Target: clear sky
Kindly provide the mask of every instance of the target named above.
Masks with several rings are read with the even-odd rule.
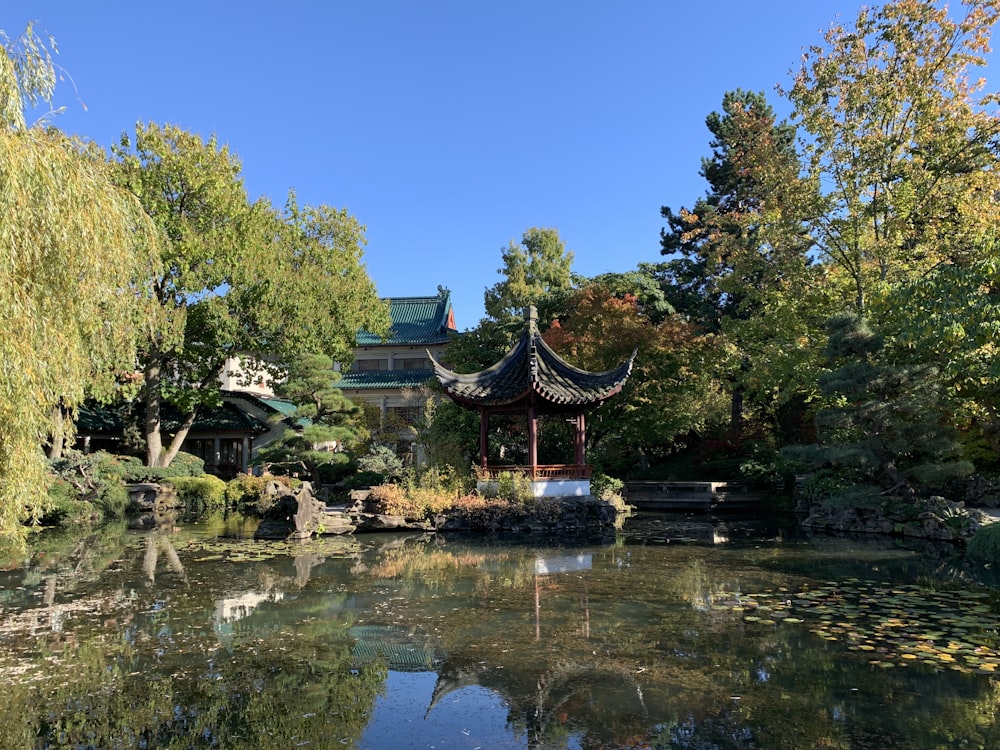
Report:
[[[660,206],[690,206],[707,188],[698,170],[711,138],[703,122],[731,88],[764,91],[781,117],[790,109],[773,89],[788,82],[805,46],[821,43],[821,33],[833,20],[852,21],[861,2],[842,0],[719,0],[702,4],[672,0],[505,0],[501,3],[472,0],[296,0],[249,2],[22,0],[0,8],[0,28],[13,38],[33,19],[38,33],[56,38],[64,80],[57,86],[56,103],[66,110],[51,120],[58,128],[109,146],[139,121],[175,124],[205,137],[214,134],[240,157],[250,199],[266,196],[279,208],[292,188],[301,202],[345,208],[367,227],[366,266],[382,297],[434,295],[439,284],[451,290],[459,329],[474,328],[483,314],[483,291],[500,280],[501,250],[530,227],[555,227],[575,257],[573,269],[586,276],[632,270],[641,262],[659,262]]]

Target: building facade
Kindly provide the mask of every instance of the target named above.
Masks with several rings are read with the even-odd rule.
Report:
[[[425,385],[435,379],[434,370],[428,352],[436,359],[443,357],[447,345],[457,332],[449,291],[441,288],[436,296],[389,298],[392,326],[388,338],[384,340],[365,331],[359,333],[353,361],[337,385],[347,397],[358,402],[366,402],[378,408],[383,421],[410,425],[421,420],[426,403]]]
[[[392,325],[388,339],[383,340],[365,331],[359,332],[353,361],[344,371],[337,385],[349,399],[374,405],[379,411],[383,424],[414,424],[422,418],[427,398],[424,386],[435,378],[428,352],[441,362],[448,343],[457,332],[449,291],[441,288],[436,296],[391,298],[389,302]],[[235,356],[227,361],[220,378],[222,405],[200,413],[181,449],[204,459],[206,470],[228,479],[252,467],[255,451],[280,437],[288,429],[301,425],[294,419],[295,404],[275,396],[270,373],[248,369],[244,360]],[[93,403],[82,408],[77,425],[79,447],[86,452],[102,449],[120,453],[129,404],[106,407]],[[170,405],[164,405],[164,430],[169,435],[183,419]]]

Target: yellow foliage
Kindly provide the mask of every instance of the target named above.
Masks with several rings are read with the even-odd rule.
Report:
[[[42,446],[52,431],[57,406],[71,409],[83,399],[85,389],[108,392],[117,378],[132,372],[135,360],[135,334],[149,318],[143,281],[149,278],[158,256],[156,231],[136,201],[111,184],[103,155],[53,129],[23,128],[9,114],[0,125],[0,248],[0,535],[17,534],[20,522],[35,515],[45,475]],[[7,60],[0,79],[0,101],[21,100],[16,90],[18,70],[12,73]],[[4,36],[2,59],[11,54]]]

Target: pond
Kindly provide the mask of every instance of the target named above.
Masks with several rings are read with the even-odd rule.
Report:
[[[576,540],[502,540],[405,533],[326,537],[299,544],[252,541],[238,519],[215,519],[166,532],[134,533],[118,526],[75,535],[44,533],[25,555],[0,557],[0,665],[5,695],[0,704],[0,748],[606,748],[1000,748],[1000,600],[996,581],[964,564],[961,553],[948,545],[914,548],[890,539],[810,537],[778,523],[639,514],[607,538]]]

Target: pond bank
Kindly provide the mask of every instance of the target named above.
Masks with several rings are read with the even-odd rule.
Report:
[[[571,534],[619,528],[631,510],[623,503],[587,496],[550,498],[538,498],[528,502],[465,498],[450,508],[427,517],[413,518],[384,512],[373,500],[368,490],[353,491],[348,506],[332,507],[315,498],[308,482],[293,490],[276,483],[267,490],[278,494],[275,503],[264,515],[255,537],[259,539],[305,539],[315,534],[322,535],[404,530],[421,531],[452,531],[527,534]]]

